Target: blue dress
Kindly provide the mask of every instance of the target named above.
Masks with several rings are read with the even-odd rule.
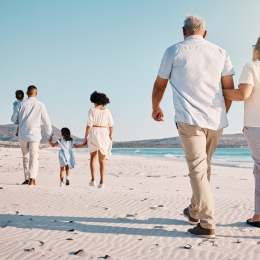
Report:
[[[72,149],[74,142],[75,141],[64,141],[66,140],[62,138],[62,139],[56,141],[60,144],[59,159],[60,167],[65,167],[63,166],[69,165],[70,169],[73,169],[75,166],[75,159],[74,154]]]

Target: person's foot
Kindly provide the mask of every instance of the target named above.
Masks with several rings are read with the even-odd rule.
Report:
[[[90,181],[89,184],[89,186],[96,186],[96,181]]]
[[[260,221],[254,221],[253,218],[252,219],[248,219],[246,222],[247,224],[255,227],[260,228]]]
[[[105,188],[105,184],[100,184],[99,183],[98,188]]]
[[[188,233],[192,234],[193,235],[209,239],[214,239],[215,237],[215,229],[206,229],[201,227],[200,223],[198,223],[197,226],[191,229],[188,229]]]
[[[29,180],[25,180],[22,184],[23,185],[28,185],[29,184]]]
[[[28,185],[36,185],[36,182],[34,178],[30,178],[29,181]]]
[[[66,179],[66,184],[67,186],[71,184],[70,183],[69,179]]]
[[[60,187],[64,187],[64,182],[62,181],[60,181]]]
[[[199,221],[198,219],[195,219],[191,217],[189,212],[188,208],[186,208],[183,210],[183,214],[185,218],[186,217],[191,225],[197,225]]]

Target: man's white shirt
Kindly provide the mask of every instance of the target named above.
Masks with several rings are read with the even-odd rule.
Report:
[[[218,46],[205,40],[202,36],[197,35],[193,35],[188,37],[183,41],[172,46],[167,49],[162,59],[158,75],[164,79],[169,79],[173,92],[173,99],[175,110],[175,122],[180,122],[205,128],[215,130],[219,130],[228,126],[228,122],[226,112],[225,102],[222,91],[221,77],[229,75],[234,75],[233,67],[227,52]]]
[[[19,129],[18,136],[19,139],[24,141],[33,142],[40,141],[42,137],[41,134],[41,122],[42,122],[46,132],[49,137],[52,133],[52,128],[51,124],[46,108],[44,104],[33,97],[29,97],[28,99],[18,104],[13,114],[12,119],[11,117],[12,122],[16,122],[18,118],[19,125]]]

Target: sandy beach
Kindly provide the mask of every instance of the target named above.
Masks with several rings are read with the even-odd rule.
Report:
[[[187,222],[182,213],[183,209],[189,205],[191,193],[187,167],[184,161],[152,159],[123,156],[112,156],[107,162],[106,189],[99,189],[88,185],[90,179],[89,160],[89,154],[77,152],[75,154],[77,164],[71,175],[71,185],[66,187],[59,187],[59,168],[57,150],[48,148],[40,150],[40,158],[39,171],[36,186],[20,185],[23,181],[22,157],[20,148],[8,148],[0,147],[0,260],[20,259],[121,259],[125,260],[150,259],[233,259],[260,260],[260,234],[259,229],[251,227],[245,224],[246,219],[253,215],[254,203],[254,181],[252,169],[246,169],[217,166],[212,166],[212,188],[215,200],[217,225],[216,234],[216,239],[209,240],[192,236],[185,231],[191,227]],[[184,248],[187,244],[191,245],[190,249]]]

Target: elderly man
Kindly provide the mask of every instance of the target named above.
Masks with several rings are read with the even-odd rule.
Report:
[[[207,32],[205,29],[205,22],[201,17],[190,15],[185,18],[183,30],[184,41],[176,44],[167,49],[162,59],[157,78],[154,84],[152,99],[153,110],[152,116],[155,121],[163,121],[163,112],[160,105],[169,79],[173,92],[173,99],[175,110],[175,121],[185,154],[185,156],[189,170],[189,174],[192,191],[191,203],[189,207],[185,208],[183,212],[189,223],[197,226],[187,231],[191,234],[208,238],[215,238],[215,229],[214,206],[212,192],[210,187],[211,159],[224,128],[228,126],[228,122],[226,114],[231,105],[231,101],[225,100],[223,96],[222,89],[233,89],[234,85],[233,80],[234,70],[227,52],[221,48],[205,40]]]
[[[47,111],[44,104],[36,99],[37,95],[37,89],[34,85],[30,85],[27,90],[28,99],[18,105],[12,117],[12,122],[16,122],[18,119],[19,125],[19,129],[18,136],[23,156],[23,163],[25,180],[22,184],[36,185],[35,181],[38,173],[38,156],[39,144],[42,137],[41,134],[41,120],[43,124],[48,136],[51,136],[52,132],[52,128]]]

